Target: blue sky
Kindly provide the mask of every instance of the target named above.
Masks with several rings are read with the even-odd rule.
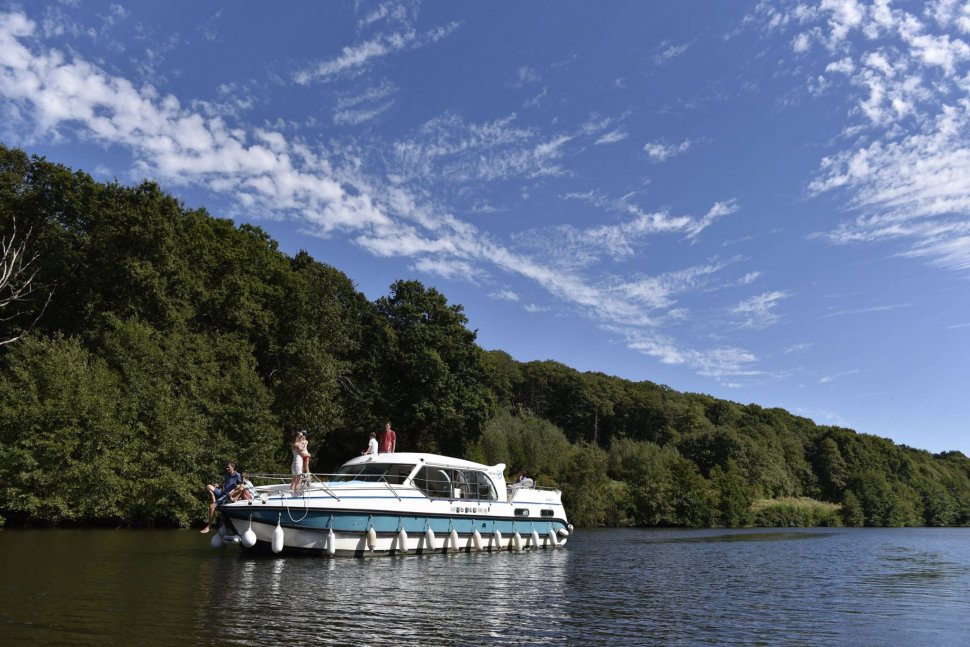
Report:
[[[356,2],[63,2],[0,4],[0,141],[108,179],[132,184],[151,177],[190,206],[264,227],[291,254],[301,249],[347,273],[370,299],[382,296],[395,279],[416,278],[464,306],[483,348],[505,350],[520,360],[553,359],[574,367],[772,407],[932,451],[970,450],[970,307],[970,4],[967,0],[772,2]]]

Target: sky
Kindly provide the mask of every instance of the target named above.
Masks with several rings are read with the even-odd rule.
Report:
[[[191,207],[264,228],[288,255],[303,250],[346,273],[369,299],[384,296],[397,279],[416,279],[463,306],[482,348],[504,350],[520,361],[554,360],[575,368],[770,407],[934,452],[970,449],[970,1],[662,2],[658,1],[406,2],[7,2],[0,0],[0,142],[92,174],[98,180],[135,184],[150,178]]]

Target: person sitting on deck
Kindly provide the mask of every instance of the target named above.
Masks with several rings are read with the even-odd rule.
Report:
[[[228,462],[226,466],[226,471],[221,488],[215,484],[209,483],[206,487],[211,499],[209,509],[207,524],[200,532],[205,533],[209,532],[214,520],[216,507],[226,501],[229,495],[242,481],[242,477],[235,469],[234,463]]]
[[[241,499],[246,500],[251,500],[256,496],[255,487],[248,477],[250,476],[248,472],[244,472],[241,483],[234,488],[228,497],[229,501],[234,502]]]

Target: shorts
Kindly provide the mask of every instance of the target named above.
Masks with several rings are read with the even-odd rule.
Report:
[[[228,497],[228,492],[224,492],[223,488],[217,487],[214,490],[214,494],[216,498],[216,504],[221,505],[227,501]]]
[[[294,456],[291,466],[291,473],[294,475],[301,475],[303,472],[303,459],[299,456]]]

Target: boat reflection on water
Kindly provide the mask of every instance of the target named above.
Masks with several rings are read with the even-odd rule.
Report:
[[[548,602],[565,598],[568,550],[511,553],[395,557],[382,560],[334,560],[299,556],[241,555],[222,551],[211,560],[209,601],[203,609],[202,626],[219,627],[220,635],[230,641],[273,643],[316,643],[371,644],[399,639],[424,643],[475,642],[481,637],[511,639],[526,625],[537,632],[529,640],[540,639],[543,633],[561,626],[565,610]],[[539,599],[547,600],[543,606],[527,603]]]

